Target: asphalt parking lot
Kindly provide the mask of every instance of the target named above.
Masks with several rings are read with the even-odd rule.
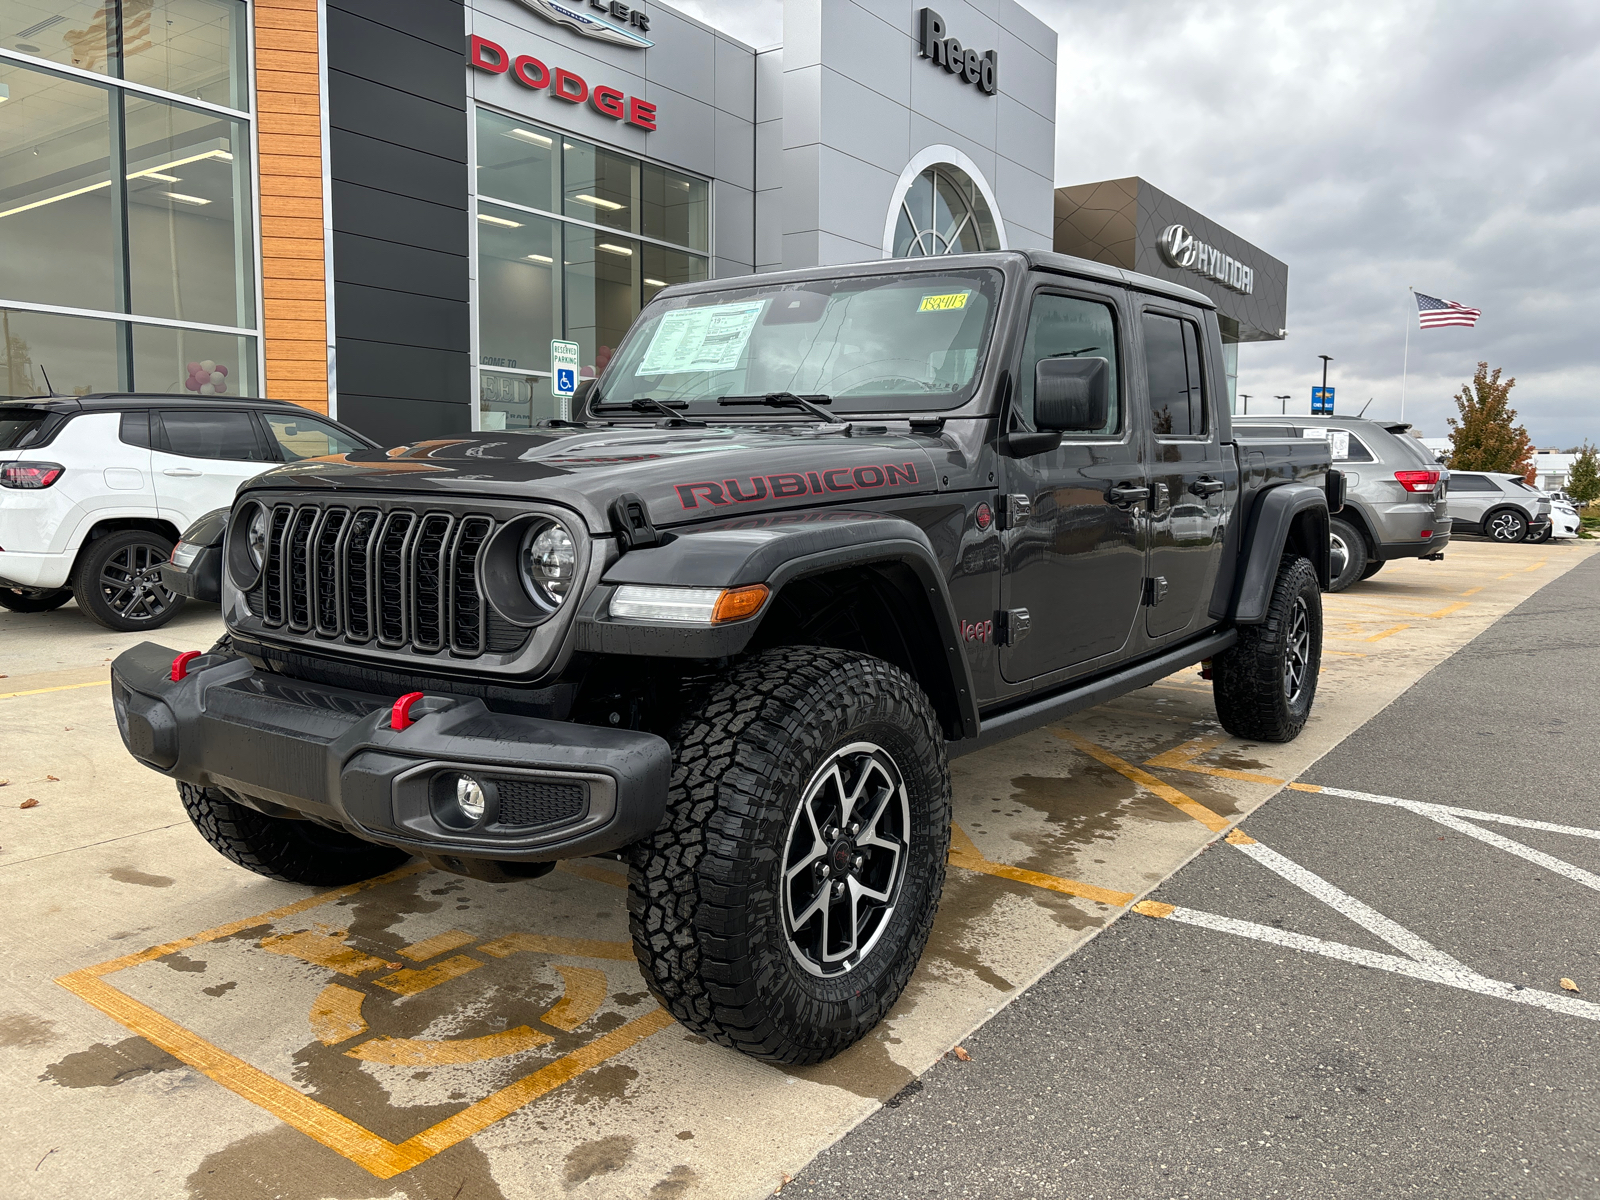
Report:
[[[1571,1006],[1600,998],[1591,898],[1600,846],[1586,835],[1340,795],[1327,787],[1589,830],[1600,825],[1580,784],[1592,546],[1460,544],[1442,563],[1401,563],[1329,602],[1322,692],[1311,726],[1290,746],[1243,745],[1219,734],[1206,686],[1192,670],[1078,717],[959,761],[951,879],[927,956],[889,1022],[831,1064],[785,1072],[685,1035],[650,1000],[629,954],[619,867],[589,859],[520,886],[481,884],[411,866],[372,884],[320,893],[256,878],[225,863],[190,830],[168,782],[131,762],[111,725],[104,665],[133,639],[90,627],[70,608],[42,616],[1,615],[0,892],[12,925],[8,996],[0,1004],[7,1186],[23,1197],[263,1197],[752,1197],[790,1191],[822,1195],[1581,1195],[1594,1192],[1596,1023]],[[157,637],[175,649],[204,648],[219,629],[213,610],[194,609]],[[1578,878],[1460,830],[1461,824],[1510,838],[1569,866]],[[1556,997],[1555,1008],[1494,994],[1494,986]],[[1545,677],[1563,679],[1565,701],[1543,702]]]

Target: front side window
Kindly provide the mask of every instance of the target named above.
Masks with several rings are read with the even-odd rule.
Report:
[[[1108,391],[1110,398],[1107,424],[1090,437],[1115,434],[1121,426],[1119,371],[1115,323],[1111,307],[1106,304],[1058,294],[1041,293],[1033,300],[1016,387],[1016,412],[1030,429],[1034,424],[1034,394],[1037,364],[1042,360],[1060,357],[1097,357],[1105,359],[1109,365]]]
[[[647,397],[728,416],[717,398],[783,392],[826,397],[835,412],[927,411],[955,407],[971,395],[984,362],[1001,285],[999,271],[969,270],[852,277],[764,287],[748,287],[679,298],[650,306],[635,324],[589,399],[625,403]]]
[[[156,416],[163,433],[157,447],[175,455],[204,459],[238,461],[267,461],[267,456],[257,436],[255,426],[249,413],[237,411],[169,410]]]
[[[291,414],[264,413],[263,417],[284,461],[292,462],[304,459],[344,454],[365,448],[365,444],[349,434],[329,424],[309,417]]]
[[[1207,431],[1204,387],[1197,326],[1193,322],[1154,313],[1144,313],[1143,323],[1147,386],[1153,429],[1157,436],[1203,436]]]

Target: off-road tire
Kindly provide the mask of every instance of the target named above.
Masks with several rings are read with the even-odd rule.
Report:
[[[1386,564],[1382,561],[1372,561],[1367,564],[1360,577],[1363,580],[1369,579],[1376,575]]]
[[[1482,525],[1483,535],[1491,540],[1506,544],[1510,544],[1525,541],[1530,525],[1525,513],[1510,507],[1502,507],[1485,515]]]
[[[185,810],[200,834],[221,854],[238,865],[267,878],[315,887],[333,887],[374,878],[402,865],[410,856],[401,850],[371,843],[311,821],[270,817],[227,799],[221,792],[180,782],[177,787]]]
[[[691,1032],[758,1058],[788,1064],[814,1063],[832,1057],[862,1037],[886,1015],[911,976],[929,935],[944,881],[951,815],[951,786],[943,733],[930,701],[907,674],[887,662],[859,653],[813,647],[786,647],[757,654],[708,684],[672,736],[674,760],[666,818],[656,832],[631,851],[629,909],[636,956],[651,992]],[[820,764],[847,747],[869,742],[887,752],[900,774],[909,801],[903,882],[892,912],[854,967],[829,977],[808,972],[786,934],[781,881],[789,827]]]
[[[1213,659],[1214,698],[1219,721],[1231,735],[1250,740],[1280,743],[1294,740],[1304,728],[1313,704],[1319,672],[1322,636],[1321,594],[1314,566],[1304,557],[1286,556],[1279,567],[1265,621],[1259,624],[1239,626],[1237,644]],[[1298,606],[1303,606],[1307,637],[1305,675],[1297,695],[1290,697],[1285,682]]]
[[[160,584],[160,593],[148,602],[118,605],[107,593],[106,575],[118,556],[126,554],[130,560],[146,565],[166,560],[171,554],[173,542],[160,534],[139,530],[125,530],[94,539],[83,546],[74,565],[71,580],[71,588],[80,609],[93,620],[109,629],[123,632],[151,630],[165,625],[185,605],[186,597],[169,592]]]
[[[72,588],[50,589],[31,588],[21,589],[0,588],[0,608],[21,613],[41,613],[55,610],[73,598]]]
[[[1348,522],[1336,517],[1330,519],[1330,539],[1342,543],[1345,549],[1345,562],[1342,570],[1330,580],[1328,591],[1332,593],[1341,592],[1363,577],[1369,562],[1369,555],[1365,538],[1359,530]]]

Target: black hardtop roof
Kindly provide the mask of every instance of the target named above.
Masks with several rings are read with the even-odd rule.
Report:
[[[222,396],[204,397],[191,394],[135,393],[102,392],[76,396],[47,396],[0,399],[0,409],[22,407],[58,412],[103,411],[155,407],[214,407],[220,405],[262,406],[277,409],[300,407],[289,401],[254,397]]]
[[[1035,269],[1125,286],[1214,310],[1216,303],[1198,291],[1161,279],[1084,259],[1037,249],[942,256],[878,260],[821,267],[802,268],[674,285],[657,294],[668,298],[754,286],[770,286],[821,279],[835,279],[872,274],[894,274],[983,267],[997,268],[1012,273],[1022,270]]]

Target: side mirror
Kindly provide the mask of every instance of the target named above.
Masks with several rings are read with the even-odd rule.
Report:
[[[1109,412],[1109,362],[1103,358],[1043,358],[1035,367],[1034,408],[1034,424],[1040,431],[1071,432],[1097,432],[1106,425]]]

